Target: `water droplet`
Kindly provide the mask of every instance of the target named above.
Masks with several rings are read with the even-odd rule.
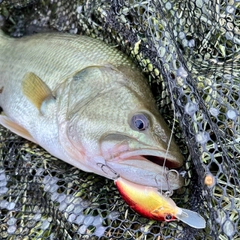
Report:
[[[9,202],[9,203],[6,208],[9,210],[13,210],[14,209],[16,204],[14,203],[16,202]]]
[[[71,136],[72,140],[75,141],[77,140],[75,139],[77,139],[75,135]]]
[[[72,195],[67,195],[66,199],[65,200],[66,203],[71,203],[74,199],[75,197]]]
[[[9,202],[5,200],[1,200],[3,201],[0,201],[0,208],[2,209],[7,207],[8,203]]]
[[[165,5],[165,6],[167,10],[171,10],[172,8],[172,4],[169,2],[168,1]]]
[[[72,212],[75,206],[75,205],[71,203],[66,209],[66,210],[68,213]]]
[[[83,207],[81,205],[77,205],[77,207],[75,204],[75,207],[73,211],[75,214],[78,214],[82,213]]]
[[[235,110],[228,110],[227,113],[227,117],[233,120],[237,117],[237,114]]]
[[[188,46],[191,48],[195,47],[195,41],[196,40],[192,39],[188,41]]]
[[[70,134],[73,130],[73,126],[70,126],[69,129]]]
[[[203,6],[203,1],[202,0],[198,0],[196,1],[196,5],[198,8],[202,8]]]
[[[52,202],[53,201],[56,201],[59,197],[60,194],[56,192],[54,192],[51,197]]]
[[[17,227],[14,225],[10,226],[9,226],[7,230],[8,234],[12,234],[16,231]]]
[[[44,186],[44,191],[47,192],[48,192],[51,186],[49,183]]]
[[[7,221],[8,226],[9,225],[10,226],[15,224],[17,220],[16,218],[12,217]]]
[[[209,133],[205,132],[199,132],[196,136],[196,141],[201,144],[206,144],[209,139]]]
[[[100,226],[98,228],[97,226],[94,233],[98,238],[99,236],[99,238],[103,236],[106,229],[106,227]]]
[[[8,192],[8,188],[6,187],[0,187],[0,195],[4,194]]]
[[[84,220],[84,224],[88,226],[91,225],[94,219],[94,217],[90,215],[87,215]]]
[[[232,40],[233,38],[234,37],[232,32],[227,31],[225,34],[226,39],[228,40]]]
[[[0,181],[7,179],[6,178],[5,171],[1,169],[0,172]]]
[[[49,183],[49,184],[53,185],[51,184],[56,184],[59,180],[60,179],[56,177],[52,177]]]
[[[57,191],[59,187],[57,184],[55,184],[51,186],[49,190],[50,194],[51,193],[57,192]]]
[[[41,213],[36,213],[33,218],[33,220],[38,221],[40,220],[42,216]]]
[[[38,168],[36,172],[36,176],[41,176],[44,171],[44,169],[42,168]]]
[[[68,218],[68,222],[73,223],[76,218],[76,215],[74,214],[70,214]]]
[[[235,228],[232,222],[228,220],[224,223],[223,228],[223,230],[227,236],[231,237],[235,232]]]
[[[120,213],[116,211],[111,212],[108,216],[110,218],[108,219],[115,220],[120,216]]]
[[[226,10],[229,14],[233,14],[235,10],[236,9],[232,6],[228,6],[227,5]]]
[[[64,202],[61,202],[59,206],[59,210],[62,211],[66,209],[68,205]]]
[[[91,202],[90,204],[90,201],[82,201],[81,204],[84,208],[88,208],[86,207],[90,206]]]
[[[181,66],[177,71],[177,75],[179,75],[181,77],[186,78],[188,75],[187,71]]]
[[[82,6],[78,6],[76,11],[78,11],[76,12],[80,14],[82,11]]]
[[[97,226],[102,225],[103,219],[102,217],[98,215],[98,216],[95,217],[93,222],[93,226]]]
[[[84,215],[79,215],[75,221],[75,223],[79,225],[82,224],[83,221],[85,217]]]
[[[185,33],[184,32],[180,32],[179,35],[180,40],[181,39],[185,39],[186,37]]]
[[[41,229],[44,230],[48,229],[50,224],[51,223],[47,220],[44,220],[41,225]]]
[[[223,223],[224,221],[225,223],[226,217],[226,213],[224,211],[220,210],[219,209],[217,215],[218,213],[218,215],[216,219],[216,222],[222,225]]]
[[[59,198],[56,200],[60,203],[63,202],[65,200],[66,196],[66,194],[62,193],[60,195],[59,193]]]
[[[219,110],[217,108],[211,107],[209,110],[212,116],[217,117],[219,114]]]
[[[43,180],[43,184],[45,184],[49,182],[51,178],[52,177],[48,175],[46,176],[45,176]]]
[[[78,229],[78,231],[80,234],[84,234],[86,232],[87,228],[87,226],[83,225]]]
[[[224,76],[223,77],[227,80],[231,81],[233,77],[231,74],[224,74]]]
[[[198,109],[198,105],[197,104],[192,102],[188,102],[185,106],[185,111],[188,115],[192,116]]]

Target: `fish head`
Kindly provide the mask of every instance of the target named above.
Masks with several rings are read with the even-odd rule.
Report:
[[[99,143],[102,155],[106,161],[106,165],[117,173],[121,177],[138,184],[155,187],[164,190],[173,190],[179,188],[183,185],[183,178],[174,169],[182,166],[183,162],[183,157],[179,148],[171,137],[171,131],[160,114],[148,85],[142,75],[134,72],[128,69],[122,69],[124,82],[117,88],[118,93],[115,92],[111,97],[105,100],[108,105],[111,98],[113,110],[109,110],[111,121],[106,124],[108,129],[100,138]]]
[[[125,123],[122,125],[118,125],[115,131],[110,131],[101,136],[100,143],[101,153],[105,160],[107,165],[122,177],[135,183],[143,184],[148,186],[157,187],[163,190],[176,189],[182,186],[183,182],[181,177],[175,169],[180,167],[182,164],[182,156],[178,147],[174,142],[170,140],[170,132],[158,112],[153,113],[143,105],[137,109],[129,113]]]
[[[176,171],[171,169],[179,168],[184,161],[179,148],[171,138],[171,132],[155,106],[155,102],[145,79],[136,69],[128,67],[122,67],[102,66],[100,67],[90,67],[78,74],[76,78],[82,81],[75,81],[70,90],[72,99],[68,105],[78,100],[77,104],[69,107],[74,114],[68,114],[68,137],[77,149],[80,145],[88,157],[88,161],[84,164],[89,164],[89,170],[107,177],[112,178],[107,172],[103,170],[103,164],[107,168],[116,173],[116,175],[138,184],[155,187],[165,190],[173,190],[183,186],[183,179]],[[95,166],[101,166],[101,173],[96,169]],[[83,86],[78,86],[84,83],[83,79],[87,79],[87,83]],[[83,89],[81,93],[79,89]],[[100,161],[100,157],[104,160]]]

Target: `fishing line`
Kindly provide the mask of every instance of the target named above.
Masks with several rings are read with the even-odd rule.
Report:
[[[163,163],[163,166],[162,166],[164,170],[165,176],[166,174],[166,179],[168,186],[169,186],[168,178],[168,174],[169,174],[167,170],[166,165],[167,157],[171,143],[171,142],[173,138],[173,134],[175,126],[175,121],[173,121],[173,125],[171,129],[171,132],[170,137],[168,142],[166,151]],[[171,101],[173,102],[173,96],[171,88],[169,88]],[[176,118],[176,113],[174,105],[173,107],[173,111],[174,119]],[[161,180],[160,189],[161,195],[162,193],[163,184]],[[172,171],[177,172],[178,179],[179,178],[179,174],[176,170],[172,169],[173,170],[169,170],[170,173]],[[173,191],[170,188],[170,187],[168,187],[170,192]],[[158,173],[155,178],[155,179],[157,183],[157,177]],[[162,136],[160,136],[157,134],[160,138]]]
[[[166,153],[164,158],[163,165],[164,171],[167,177],[167,170],[166,165],[167,157],[169,150],[171,142],[173,137],[173,133],[175,126],[175,120],[171,129],[171,131],[170,138],[168,143]],[[174,102],[173,95],[171,87],[169,87],[170,97],[172,103]],[[173,117],[174,121],[176,117],[176,113],[174,105],[172,104],[173,108],[173,112],[174,118]],[[151,39],[155,39],[155,37],[153,33],[151,27],[150,29],[150,33],[153,38]],[[161,181],[160,188],[161,194],[163,189],[163,184]],[[160,52],[159,48],[156,48],[157,51],[159,55],[161,55]],[[149,15],[148,19],[149,24],[151,24],[150,21],[151,17]],[[159,47],[159,42],[155,42],[155,43],[157,47],[157,43]],[[168,84],[171,85],[171,84],[168,80]],[[157,175],[156,177],[156,182],[157,180]],[[170,189],[169,189],[170,191],[172,190]],[[168,178],[167,181],[168,183]],[[149,14],[149,12],[147,13]],[[149,7],[149,4],[148,5]]]
[[[177,171],[173,169],[169,170],[169,172],[167,172],[167,168],[165,167],[168,153],[169,151],[170,146],[173,136],[174,129],[175,127],[175,123],[176,113],[174,105],[172,104],[173,106],[173,114],[174,118],[172,119],[174,119],[172,129],[171,127],[171,132],[166,152],[163,165],[164,170],[166,173],[167,182],[169,191],[172,192],[172,188],[171,190],[168,179],[168,174],[171,172],[177,172]],[[173,95],[171,87],[169,87],[171,102],[173,103]],[[178,179],[179,178],[179,174],[177,174]],[[162,192],[162,189],[161,190]]]

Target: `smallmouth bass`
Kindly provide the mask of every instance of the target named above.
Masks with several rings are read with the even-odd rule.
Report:
[[[83,36],[55,33],[41,34],[15,39],[9,38],[0,31],[0,105],[3,111],[0,116],[0,123],[17,134],[41,146],[54,156],[76,167],[88,172],[92,172],[114,180],[119,179],[126,180],[125,183],[132,182],[141,188],[145,186],[165,190],[180,188],[183,184],[183,178],[173,171],[166,168],[179,168],[183,162],[183,158],[177,145],[172,141],[170,142],[170,131],[155,106],[154,100],[144,77],[130,60],[122,53],[98,40]],[[120,192],[124,193],[124,188],[118,188]]]

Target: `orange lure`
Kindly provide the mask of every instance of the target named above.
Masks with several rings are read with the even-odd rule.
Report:
[[[161,221],[165,221],[169,222],[177,219],[195,228],[205,228],[206,224],[204,219],[197,213],[189,210],[177,207],[177,206],[172,199],[164,196],[158,192],[157,188],[150,187],[136,184],[126,180],[122,178],[115,179],[115,183],[121,195],[128,205],[135,211],[141,215],[147,218],[156,220]]]

